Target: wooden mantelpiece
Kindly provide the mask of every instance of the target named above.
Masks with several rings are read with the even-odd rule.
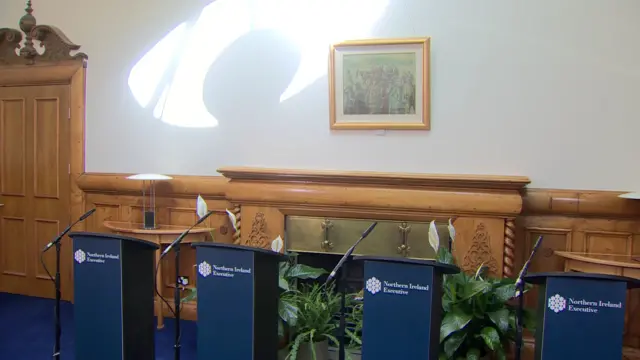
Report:
[[[229,167],[218,170],[224,177],[175,176],[173,180],[158,183],[157,190],[160,224],[186,225],[195,219],[195,198],[199,193],[207,199],[210,209],[222,210],[213,217],[211,226],[216,228],[216,240],[240,243],[266,248],[275,237],[284,235],[284,220],[286,215],[374,219],[404,221],[422,221],[455,219],[457,238],[455,253],[463,267],[472,270],[485,261],[496,276],[512,276],[517,258],[515,246],[515,219],[522,210],[520,190],[529,183],[529,178],[514,176],[445,175],[269,169]],[[85,194],[85,208],[97,207],[99,211],[87,225],[87,230],[106,231],[102,224],[106,220],[139,222],[140,198],[140,183],[125,179],[129,174],[82,174],[75,181]],[[233,234],[224,214],[225,209],[233,210],[238,220],[238,229]]]
[[[513,276],[515,257],[515,217],[522,211],[522,200],[520,192],[530,181],[525,177],[513,177],[466,175],[430,175],[357,172],[346,172],[241,168],[228,168],[218,170],[228,181],[225,192],[227,200],[232,203],[241,223],[239,234],[233,239],[237,243],[256,247],[269,248],[271,239],[284,235],[285,215],[412,221],[444,220],[453,217],[458,235],[454,252],[464,270],[474,271],[482,262],[486,264],[495,276]]]

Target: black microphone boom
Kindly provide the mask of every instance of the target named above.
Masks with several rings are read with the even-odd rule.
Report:
[[[174,334],[175,338],[174,341],[174,360],[180,360],[181,354],[181,340],[180,317],[180,291],[181,293],[179,277],[180,279],[180,244],[182,241],[189,233],[193,229],[214,213],[216,211],[209,211],[194,224],[182,233],[161,253],[161,259],[175,247],[175,257],[174,264],[175,272],[174,303],[174,308],[173,312],[175,321]],[[163,298],[160,293],[156,283],[155,287],[157,295],[158,294],[162,300]],[[160,265],[160,261],[156,265],[156,275]]]
[[[60,359],[61,337],[61,326],[60,313],[61,291],[60,261],[61,251],[61,239],[70,231],[73,226],[91,216],[96,211],[96,207],[88,211],[62,231],[56,238],[45,246],[40,255],[40,259],[44,269],[54,283],[55,291],[54,316],[54,321],[55,341],[53,353],[53,359],[57,360]],[[44,260],[44,253],[54,246],[55,246],[56,260],[55,278],[51,276]]]
[[[373,230],[376,226],[378,222],[373,222],[362,234],[360,238],[351,246],[339,261],[335,267],[331,272],[327,278],[326,283],[327,283],[334,278],[337,272],[343,265],[350,255],[351,256],[358,244],[368,236]]]
[[[184,238],[188,235],[191,230],[201,223],[215,212],[216,211],[210,211],[202,217],[194,224],[189,228],[186,230],[181,234],[162,252],[161,257],[163,257],[168,253],[169,253],[171,249],[177,245],[179,245]]]
[[[338,289],[340,293],[341,302],[340,311],[339,334],[339,343],[338,360],[345,360],[346,327],[346,283],[347,279],[346,272],[346,268],[341,271],[341,277],[338,283]],[[362,234],[360,238],[352,245],[342,257],[327,278],[325,285],[329,283],[335,276],[338,271],[344,266],[346,267],[346,262],[355,250],[359,243],[367,237],[373,230],[376,226],[378,222],[373,222]]]
[[[542,242],[543,236],[539,236],[531,252],[529,257],[523,266],[516,280],[516,292],[515,296],[517,297],[522,295],[519,289],[524,283],[524,277],[527,275],[528,269],[536,252],[537,252]]]
[[[96,210],[96,208],[92,208],[94,209],[89,210],[74,222],[72,223],[66,228],[52,241],[46,245],[42,251],[45,252],[58,243],[71,229],[74,226],[78,223],[84,220],[93,214]]]
[[[516,290],[515,295],[518,299],[518,305],[516,308],[516,324],[515,353],[515,360],[520,360],[522,355],[523,335],[523,327],[524,289],[524,278],[527,274],[530,265],[535,254],[538,250],[542,242],[543,236],[539,236],[527,260],[524,264],[519,274],[515,284]]]

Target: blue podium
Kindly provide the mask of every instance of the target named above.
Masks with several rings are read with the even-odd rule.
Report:
[[[208,242],[192,243],[196,251],[198,304],[197,309],[198,324],[197,347],[198,359],[206,360],[213,359],[236,360],[276,360],[278,352],[279,263],[286,258],[282,254],[267,250],[245,246]]]
[[[442,314],[442,275],[459,273],[459,268],[453,265],[445,264],[430,260],[366,256],[358,256],[353,260],[364,261],[364,298],[362,344],[362,356],[364,360],[413,359],[437,360],[439,356],[440,329]]]
[[[154,274],[155,252],[158,248],[156,244],[143,240],[118,235],[82,232],[69,233],[73,241],[74,263],[74,307],[75,335],[75,359],[110,360],[155,360],[154,297]]]
[[[539,294],[538,322],[536,328],[535,359],[622,359],[625,307],[627,289],[640,287],[640,280],[620,276],[574,272],[554,272],[552,273],[536,273],[525,276],[524,280],[529,283],[540,285]]]

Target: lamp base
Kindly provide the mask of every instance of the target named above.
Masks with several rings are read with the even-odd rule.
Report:
[[[155,212],[153,211],[145,211],[144,214],[143,225],[144,229],[154,229],[156,228],[155,217]]]

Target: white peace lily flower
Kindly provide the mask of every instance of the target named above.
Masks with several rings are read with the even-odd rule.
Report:
[[[280,253],[284,245],[283,240],[279,234],[278,237],[272,241],[271,246],[272,251]]]
[[[201,196],[202,195],[198,195],[196,203],[196,212],[197,214],[199,219],[200,219],[206,215],[208,211],[208,207],[205,201]]]
[[[450,238],[452,243],[455,242],[456,231],[454,225],[453,227],[452,221],[453,220],[449,219],[448,224],[448,229]]]
[[[431,221],[429,228],[428,239],[431,246],[437,254],[439,247],[439,237],[435,223],[435,221]]]
[[[237,231],[237,220],[235,214],[228,209],[226,209],[227,214],[232,226],[234,231]]]

